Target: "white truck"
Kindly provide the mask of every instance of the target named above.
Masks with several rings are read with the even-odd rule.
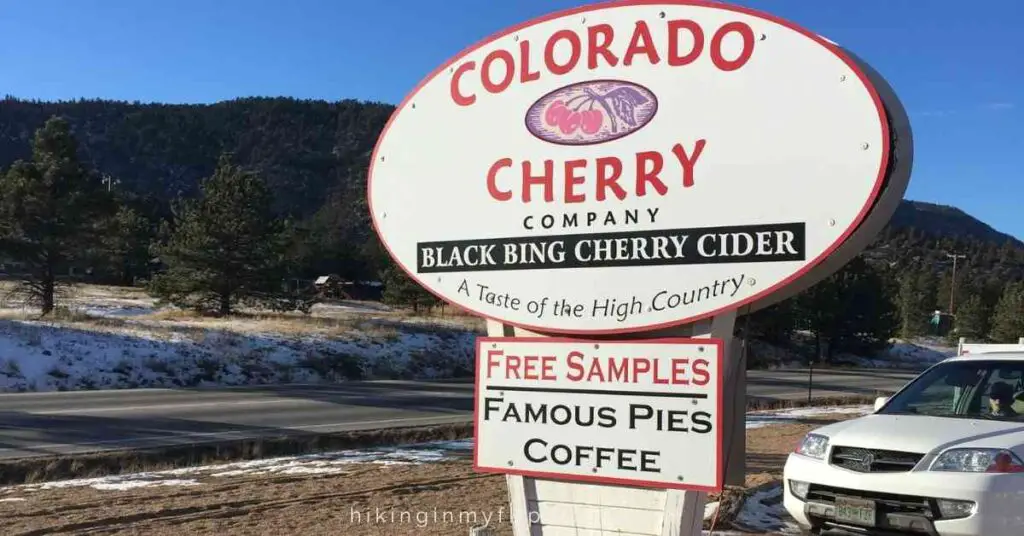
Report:
[[[873,414],[821,427],[806,435],[787,461],[784,470],[784,507],[808,534],[841,533],[880,535],[983,536],[1024,536],[1024,338],[1017,344],[969,344],[961,341],[956,355],[927,369],[891,397],[876,399]]]

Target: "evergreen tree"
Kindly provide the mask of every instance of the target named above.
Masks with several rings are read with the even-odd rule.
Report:
[[[77,143],[66,120],[52,116],[34,135],[31,161],[17,160],[0,179],[0,255],[27,264],[29,274],[20,287],[31,301],[39,304],[44,316],[52,312],[56,304],[56,295],[62,273],[84,258],[89,244],[95,242],[111,206],[97,176],[80,163],[77,154]]]
[[[950,272],[939,274],[938,279],[937,293],[935,297],[935,302],[938,309],[947,312],[951,312],[949,309],[950,297],[952,293],[953,286]],[[958,275],[957,279],[960,279],[960,274],[956,274]]]
[[[974,341],[981,341],[987,338],[989,331],[989,323],[991,312],[990,307],[984,303],[980,295],[972,292],[956,310],[955,321],[956,335]]]
[[[896,306],[883,275],[858,256],[837,272],[796,297],[795,302],[798,325],[814,333],[816,356],[822,356],[827,360],[839,353],[846,352],[871,354],[888,346],[889,340],[896,332],[899,324]]]
[[[751,336],[768,343],[785,346],[791,342],[794,328],[796,324],[797,314],[793,299],[786,299],[779,303],[757,311],[751,314],[749,320],[749,331]],[[746,326],[747,318],[741,323]]]
[[[119,284],[131,285],[137,277],[147,276],[150,258],[149,250],[153,235],[153,225],[142,213],[127,205],[121,205],[110,222],[104,241],[106,259],[112,273]]]
[[[440,304],[440,300],[426,290],[414,280],[409,277],[397,266],[392,265],[385,269],[382,280],[384,286],[383,299],[384,303],[394,306],[412,308],[414,312],[418,312],[422,309],[429,309]]]
[[[1007,284],[1001,297],[995,307],[991,320],[992,324],[990,338],[997,343],[1015,343],[1020,337],[1024,337],[1024,283],[1015,282]]]
[[[937,290],[937,282],[933,272],[927,269],[911,270],[904,273],[900,279],[899,296],[900,333],[903,338],[908,339],[922,335],[929,331],[929,320],[935,309]]]
[[[200,199],[182,201],[176,209],[176,216],[169,238],[154,249],[167,270],[152,278],[151,291],[160,298],[180,306],[226,314],[239,302],[273,300],[281,296],[284,291],[283,283],[285,246],[282,222],[272,213],[273,196],[261,178],[232,164],[229,155],[223,154],[212,176],[202,182]]]

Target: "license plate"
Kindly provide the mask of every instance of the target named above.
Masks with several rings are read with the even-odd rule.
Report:
[[[851,498],[837,497],[835,503],[835,520],[838,522],[869,526],[874,526],[876,523],[876,506],[874,502],[869,500],[855,499]]]

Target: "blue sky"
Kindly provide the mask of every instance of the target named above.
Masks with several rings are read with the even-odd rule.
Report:
[[[576,0],[287,0],[39,0],[25,1],[5,0],[0,7],[0,94],[45,100],[87,97],[149,102],[195,103],[258,95],[326,99],[356,98],[396,103],[438,64],[489,33],[551,11],[589,3]],[[1024,238],[1024,174],[1020,160],[1024,155],[1024,45],[1019,36],[1019,21],[1024,19],[1024,0],[968,2],[949,0],[736,0],[732,3],[768,11],[811,29],[851,49],[879,70],[893,84],[911,115],[916,147],[914,174],[906,197],[958,206],[1000,230]]]

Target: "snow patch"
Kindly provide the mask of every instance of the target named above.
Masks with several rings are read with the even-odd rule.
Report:
[[[162,471],[60,481],[9,487],[0,489],[4,494],[19,491],[27,492],[80,487],[88,487],[98,490],[119,491],[156,486],[200,486],[199,479],[205,477],[215,478],[264,475],[308,475],[341,474],[347,472],[352,464],[399,465],[415,465],[435,462],[472,452],[472,440],[432,442],[399,447],[353,450],[264,459],[206,466],[190,467]]]
[[[922,338],[912,342],[900,339],[893,339],[890,347],[875,356],[868,357],[845,354],[836,357],[836,362],[866,368],[901,369],[918,369],[927,367],[950,358],[956,356],[956,346],[950,346],[940,339],[934,338]]]
[[[833,414],[854,415],[858,416],[872,413],[875,409],[870,405],[857,405],[855,406],[832,406],[797,408],[777,411],[750,412],[746,413],[746,429],[754,429],[771,425],[795,423],[803,419]]]
[[[152,303],[124,298],[93,298],[79,310],[93,319],[74,322],[24,320],[20,309],[1,309],[10,315],[0,321],[0,392],[135,388],[161,388],[292,383],[332,383],[349,379],[440,379],[470,375],[473,365],[475,332],[466,327],[395,318],[353,321],[352,326],[311,316],[284,326],[250,320],[173,319],[145,316],[154,311]],[[322,327],[318,322],[334,322]]]
[[[714,502],[708,502],[705,506],[703,520],[707,521],[711,520],[717,513],[720,506],[720,502],[716,501]]]
[[[801,534],[800,528],[787,514],[783,505],[783,487],[779,483],[756,492],[746,499],[735,520],[736,524],[746,528],[777,534]]]
[[[49,482],[38,484],[27,485],[10,488],[28,492],[83,487],[88,487],[99,490],[119,491],[156,486],[189,486],[200,485],[197,481],[190,479],[177,479],[161,478],[159,473],[138,473],[133,474]]]

